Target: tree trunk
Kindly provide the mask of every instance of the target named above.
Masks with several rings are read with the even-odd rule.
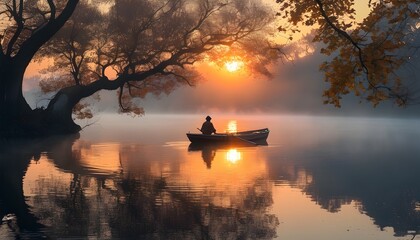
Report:
[[[62,134],[76,133],[80,131],[81,127],[75,123],[72,117],[72,111],[76,104],[84,98],[88,97],[100,90],[114,90],[119,88],[124,82],[120,79],[115,80],[111,81],[105,77],[95,81],[88,85],[76,85],[61,89],[54,97],[50,102],[46,110],[46,116],[48,124],[47,132]]]
[[[65,134],[76,133],[80,131],[81,127],[74,122],[72,115],[73,109],[78,102],[83,98],[80,94],[81,86],[73,86],[62,89],[58,92],[50,102],[46,110],[46,120],[48,124],[48,129],[45,131],[54,134]]]
[[[86,86],[80,85],[71,86],[60,90],[53,98],[46,109],[31,109],[23,96],[22,91],[23,75],[26,68],[21,69],[10,61],[0,61],[0,138],[31,137],[43,137],[51,135],[76,133],[80,131],[81,127],[75,123],[72,117],[73,109],[78,102],[84,98],[90,96],[100,90],[113,90],[117,89],[124,84],[123,78],[111,81],[106,78],[101,78]]]
[[[13,36],[23,40],[19,45],[19,50],[15,55],[8,51],[5,53],[0,48],[0,138],[38,136],[42,136],[45,129],[45,112],[39,109],[31,110],[23,96],[22,90],[23,78],[26,68],[29,64],[38,50],[60,30],[73,13],[80,0],[69,0],[64,7],[59,15],[55,15],[55,3],[50,4],[51,15],[47,23],[42,25],[27,38],[21,36],[19,31]],[[24,6],[22,1],[20,7]],[[15,8],[13,13],[17,13]],[[25,25],[24,21],[20,23]],[[3,48],[3,43],[0,44]]]
[[[2,61],[0,67],[0,136],[6,136],[4,137],[23,134],[22,126],[29,121],[32,119],[28,119],[32,110],[24,98],[22,91],[23,77],[25,69],[21,69],[15,65],[11,59],[6,61]]]
[[[51,102],[47,110],[41,109],[32,110],[23,96],[22,89],[24,72],[26,68],[26,64],[15,64],[12,59],[7,61],[2,61],[0,67],[0,138],[42,137],[52,135],[74,133],[78,132],[82,129],[72,121],[72,110],[75,105],[81,99],[76,97],[77,93],[68,89],[61,90]]]

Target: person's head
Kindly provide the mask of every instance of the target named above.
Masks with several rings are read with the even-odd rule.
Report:
[[[212,118],[209,116],[207,116],[206,119],[208,121],[210,121]]]

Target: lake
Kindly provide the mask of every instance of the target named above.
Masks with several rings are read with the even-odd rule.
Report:
[[[248,116],[244,115],[212,115],[216,129],[220,132],[268,127],[270,131],[266,146],[249,147],[243,146],[209,146],[201,148],[190,148],[185,133],[198,131],[206,115],[149,115],[139,118],[108,114],[104,114],[94,120],[80,124],[91,124],[78,135],[51,138],[34,141],[3,142],[0,148],[0,239],[60,238],[127,239],[353,239],[419,239],[420,223],[420,119],[353,118],[271,115]]]

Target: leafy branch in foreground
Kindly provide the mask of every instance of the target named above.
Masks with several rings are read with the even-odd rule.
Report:
[[[360,22],[356,21],[356,13],[353,0],[338,1],[326,0],[314,0],[302,2],[277,0],[280,5],[279,15],[291,23],[289,27],[280,27],[279,31],[299,31],[300,24],[316,28],[316,34],[313,41],[322,43],[323,47],[320,52],[329,56],[329,60],[323,63],[320,68],[325,74],[325,81],[329,83],[329,88],[324,91],[325,102],[339,107],[342,96],[351,92],[368,100],[375,106],[380,102],[386,100],[393,100],[397,105],[402,106],[415,103],[414,92],[410,87],[409,79],[402,79],[399,72],[402,67],[408,65],[417,52],[411,50],[419,46],[419,33],[420,1],[416,0],[400,1],[387,0],[379,1],[369,1],[370,14]]]

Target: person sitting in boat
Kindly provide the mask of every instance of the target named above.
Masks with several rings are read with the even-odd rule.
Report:
[[[203,134],[212,135],[210,134],[216,133],[216,129],[214,127],[212,122],[211,121],[212,118],[209,116],[207,116],[206,119],[206,121],[202,124],[201,131]]]

